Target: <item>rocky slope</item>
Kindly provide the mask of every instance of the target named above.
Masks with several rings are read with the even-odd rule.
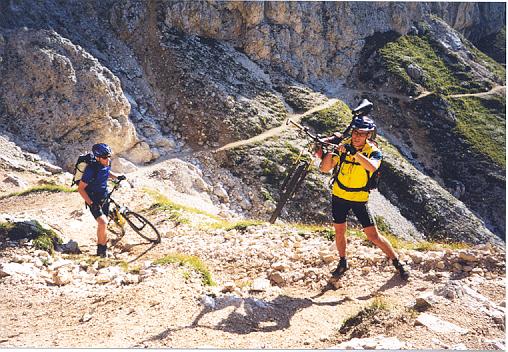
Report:
[[[397,225],[403,217],[413,222],[419,233],[414,236],[476,243],[495,238],[482,222],[498,235],[504,233],[503,208],[491,204],[504,204],[502,168],[493,165],[491,174],[485,171],[499,155],[481,154],[477,176],[469,177],[470,151],[477,147],[458,133],[451,142],[459,145],[462,158],[457,161],[432,138],[425,137],[428,123],[437,131],[444,127],[453,116],[437,96],[398,106],[394,99],[408,100],[407,94],[424,93],[434,87],[425,67],[410,66],[414,81],[410,85],[385,67],[381,69],[372,53],[387,42],[393,42],[403,34],[427,31],[445,50],[440,55],[452,63],[459,74],[458,83],[467,94],[504,84],[503,78],[477,54],[459,34],[428,14],[436,13],[473,40],[499,30],[504,9],[480,4],[372,3],[322,3],[154,2],[132,1],[79,2],[27,1],[0,4],[0,70],[7,79],[0,82],[0,118],[3,136],[23,147],[39,165],[38,157],[69,170],[78,154],[99,140],[112,144],[116,153],[114,168],[122,172],[131,172],[141,165],[179,158],[186,161],[165,172],[161,163],[158,173],[168,181],[177,178],[165,191],[170,194],[204,192],[204,207],[229,216],[240,215],[266,219],[278,197],[277,186],[290,164],[291,151],[303,144],[288,132],[279,133],[266,142],[213,152],[231,142],[252,138],[281,124],[286,118],[324,103],[332,96],[353,105],[362,94],[376,101],[376,118],[386,139],[390,180],[381,189],[381,203],[398,207],[402,215],[388,220],[401,236],[409,231]],[[326,176],[314,173],[283,215],[282,219],[328,221]],[[332,129],[340,115],[342,126],[347,121],[349,109],[345,106],[339,115],[314,116]],[[414,139],[391,128],[395,123],[389,116],[404,116],[403,123],[416,131]],[[418,115],[428,104],[436,105],[431,117]],[[396,145],[403,157],[390,159],[390,144]],[[318,91],[317,87],[336,88],[347,78],[351,87]],[[435,194],[438,199],[431,204],[417,194]],[[380,80],[362,84],[362,73]],[[494,189],[494,197],[482,199],[486,189]],[[489,184],[481,187],[480,180],[490,175]],[[2,158],[8,169],[12,167],[10,158]],[[441,158],[427,158],[430,150]],[[391,94],[389,99],[373,89]],[[499,106],[492,109],[497,115],[503,108]],[[393,213],[387,211],[382,217],[391,218]],[[364,63],[368,64],[363,72],[357,72]],[[407,160],[417,169],[408,167]],[[447,94],[459,94],[452,89]],[[441,207],[453,210],[441,212]]]
[[[365,60],[351,79],[356,85],[359,81],[363,89],[382,90],[389,85],[405,95],[414,95],[415,99],[404,99],[380,95],[377,114],[379,123],[387,138],[395,144],[406,158],[418,169],[431,177],[485,221],[489,229],[504,238],[506,225],[505,216],[505,132],[506,118],[504,69],[492,60],[482,55],[464,38],[448,29],[446,24],[435,18],[425,26],[418,28],[412,35],[401,37],[395,42],[379,42],[366,53]]]
[[[0,279],[1,305],[0,344],[4,347],[63,347],[238,348],[471,349],[504,350],[505,324],[505,249],[488,244],[465,248],[421,245],[419,250],[401,247],[397,249],[413,271],[409,282],[401,281],[380,251],[370,245],[354,231],[350,233],[349,249],[351,268],[340,282],[329,282],[329,271],[335,266],[337,258],[334,244],[325,228],[231,221],[203,212],[156,206],[155,199],[142,189],[149,186],[161,190],[168,182],[151,166],[132,175],[136,188],[121,188],[114,198],[151,218],[162,233],[162,242],[154,247],[129,231],[111,250],[113,257],[101,260],[92,255],[95,251],[95,231],[93,220],[76,193],[34,192],[23,195],[9,195],[11,190],[21,188],[13,185],[13,180],[2,180],[0,232]],[[80,248],[81,254],[68,254],[41,249],[38,234],[42,228],[52,229],[63,241],[64,252]],[[47,182],[64,176],[58,173],[53,176],[16,171],[17,177],[36,183],[38,178]]]

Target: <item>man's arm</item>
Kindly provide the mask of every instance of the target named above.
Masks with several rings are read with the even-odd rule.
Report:
[[[124,175],[119,175],[110,171],[108,177],[109,178],[116,180],[121,181],[126,179],[126,176]]]
[[[333,155],[332,153],[328,153],[323,157],[319,167],[320,171],[324,173],[327,173],[331,171],[337,163],[337,161],[333,159]]]
[[[363,167],[368,171],[372,173],[378,169],[380,165],[381,161],[380,159],[376,159],[372,158],[370,159],[366,156],[362,154],[358,151],[354,156],[355,160]]]
[[[81,180],[79,183],[78,188],[78,192],[88,205],[92,205],[93,202],[92,201],[86,192],[85,189],[88,185],[88,184]]]

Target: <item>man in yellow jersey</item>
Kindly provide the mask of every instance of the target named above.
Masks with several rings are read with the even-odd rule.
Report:
[[[332,212],[334,224],[336,245],[341,259],[336,269],[332,272],[332,276],[337,278],[343,275],[348,268],[346,256],[346,232],[347,228],[346,215],[351,209],[359,221],[368,239],[383,251],[391,260],[401,277],[406,281],[409,277],[409,271],[399,260],[391,245],[387,239],[379,233],[368,207],[369,190],[367,186],[370,175],[379,168],[382,160],[382,153],[373,142],[369,140],[376,127],[374,122],[368,116],[357,116],[352,123],[352,136],[343,140],[337,147],[338,156],[330,153],[322,156],[320,167],[321,172],[330,172],[336,165],[338,169],[334,178],[332,192]]]

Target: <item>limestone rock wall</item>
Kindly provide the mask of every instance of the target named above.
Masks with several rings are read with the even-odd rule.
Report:
[[[163,10],[164,22],[169,26],[186,33],[227,41],[242,50],[252,59],[280,67],[291,76],[303,81],[313,81],[334,77],[345,78],[358,60],[366,38],[377,32],[382,33],[392,31],[405,35],[414,24],[433,12],[442,17],[456,29],[477,39],[494,32],[504,25],[505,10],[502,4],[456,3],[380,2],[269,2],[165,1]]]
[[[73,166],[77,151],[89,148],[95,142],[105,142],[111,145],[115,153],[121,153],[131,148],[137,141],[135,130],[128,118],[130,106],[122,91],[119,79],[87,52],[53,31],[20,29],[4,33],[0,42],[0,70],[2,78],[0,82],[0,101],[4,112],[0,115],[1,123],[12,133],[35,146],[48,151],[58,160],[62,161],[67,168]]]

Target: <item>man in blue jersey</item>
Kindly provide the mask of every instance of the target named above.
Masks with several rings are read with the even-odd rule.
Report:
[[[79,183],[78,188],[79,193],[85,201],[91,212],[98,224],[97,231],[97,256],[103,257],[107,257],[107,243],[106,228],[108,221],[109,206],[107,182],[108,178],[122,180],[126,177],[122,175],[117,175],[112,172],[110,164],[112,150],[107,144],[102,143],[93,145],[92,150],[95,160],[87,166]]]

